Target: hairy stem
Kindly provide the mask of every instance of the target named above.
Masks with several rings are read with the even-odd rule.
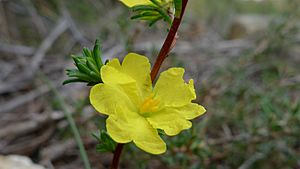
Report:
[[[114,153],[113,161],[111,167],[111,169],[118,169],[118,165],[119,165],[120,158],[124,144],[118,143],[116,149]]]
[[[179,18],[175,17],[171,26],[170,30],[166,39],[161,49],[153,67],[151,73],[151,78],[152,82],[154,81],[159,71],[162,64],[167,57],[172,47],[175,45],[176,41],[176,37],[178,29],[180,25],[186,8],[188,1],[189,0],[182,0],[182,10]]]
[[[167,57],[170,51],[175,45],[177,37],[177,32],[182,20],[185,11],[186,5],[187,7],[188,0],[182,0],[182,10],[180,16],[181,17],[175,17],[172,23],[170,30],[166,39],[164,43],[156,60],[151,72],[151,78],[152,82],[154,81],[158,73],[163,62]],[[118,167],[120,159],[121,154],[124,144],[118,143],[120,144],[117,144],[116,150],[115,150],[112,164],[111,169],[118,169]]]

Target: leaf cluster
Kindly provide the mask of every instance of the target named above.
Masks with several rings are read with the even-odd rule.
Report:
[[[101,130],[98,134],[94,133],[92,134],[94,138],[96,138],[99,143],[97,144],[96,149],[97,152],[114,152],[116,147],[117,143],[113,140],[112,139],[105,130]]]
[[[100,74],[100,70],[103,65],[102,58],[102,54],[100,48],[100,41],[96,40],[93,50],[89,50],[88,48],[83,48],[82,56],[73,55],[71,56],[73,60],[76,67],[76,69],[67,69],[66,71],[69,78],[63,82],[64,86],[66,84],[78,82],[83,82],[90,86],[100,83],[102,83],[102,80]]]
[[[130,18],[133,19],[137,19],[147,21],[149,22],[149,26],[151,26],[157,22],[157,21],[162,20],[166,21],[167,23],[171,25],[172,21],[172,17],[173,13],[172,10],[174,9],[173,4],[174,3],[164,1],[152,0],[150,0],[152,3],[148,5],[139,5],[132,7],[133,12],[137,13],[135,15]]]

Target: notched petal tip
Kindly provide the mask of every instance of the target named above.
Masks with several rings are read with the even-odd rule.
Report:
[[[172,109],[174,110],[172,111],[177,112],[187,120],[191,120],[200,116],[204,114],[206,111],[204,107],[198,104],[194,103],[190,103],[186,105],[181,107],[176,107]]]
[[[104,113],[104,109],[101,102],[103,101],[99,99],[99,94],[100,94],[102,90],[103,84],[97,84],[92,87],[90,91],[89,98],[91,104],[97,111],[102,113],[105,114],[109,114],[105,112]]]
[[[138,147],[144,151],[154,155],[157,155],[165,153],[167,149],[167,147],[164,141],[161,142],[157,144],[154,143],[150,146],[147,145],[135,140],[133,140],[134,144]]]
[[[190,90],[190,92],[192,96],[192,98],[190,99],[195,100],[196,98],[196,94],[194,84],[194,80],[192,79],[191,78],[187,84]]]
[[[111,66],[117,69],[120,69],[121,67],[121,66],[120,62],[118,58],[115,58],[111,60],[105,65],[110,66]]]
[[[181,125],[180,127],[176,126],[178,127],[171,127],[171,126],[168,128],[164,129],[165,133],[170,136],[174,136],[177,135],[184,130],[190,129],[192,126],[192,122],[191,122],[187,120],[185,121],[187,122],[183,123],[181,121]]]
[[[176,67],[172,67],[174,68],[169,68],[169,69],[161,73],[161,75],[166,74],[164,73],[169,73],[169,74],[174,76],[183,77],[184,73],[185,73],[185,69],[184,68]]]
[[[194,88],[193,80],[190,80],[188,84],[184,81],[183,77],[185,70],[182,68],[171,68],[167,70],[163,72],[162,72],[154,88],[154,92],[156,96],[157,97],[161,98],[162,101],[165,106],[176,107],[184,106],[185,105],[189,103],[193,100],[196,99],[196,96]]]
[[[198,105],[199,107],[199,116],[200,116],[206,113],[208,111],[205,109],[206,108],[200,105]]]
[[[124,60],[127,59],[131,60],[131,59],[135,60],[133,59],[140,59],[138,60],[142,59],[146,61],[147,62],[149,62],[149,60],[146,56],[142,55],[132,52],[128,53],[124,58]]]

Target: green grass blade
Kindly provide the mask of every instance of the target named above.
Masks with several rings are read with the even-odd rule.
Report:
[[[55,96],[58,101],[59,105],[65,116],[71,128],[71,130],[74,136],[74,138],[76,142],[79,149],[80,155],[84,164],[85,169],[91,169],[91,166],[85,149],[77,127],[75,122],[71,114],[71,113],[67,107],[65,102],[50,80],[42,74],[40,74],[41,79],[47,84]]]

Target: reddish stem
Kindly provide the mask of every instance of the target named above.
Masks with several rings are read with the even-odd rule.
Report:
[[[172,23],[172,25],[169,32],[167,37],[164,43],[156,60],[151,72],[151,78],[152,82],[154,81],[158,73],[163,62],[167,57],[171,49],[175,44],[176,42],[176,38],[177,32],[182,20],[186,7],[188,0],[182,0],[182,9],[180,17],[178,18],[175,17]]]
[[[124,144],[118,143],[116,149],[114,153],[113,161],[112,162],[111,169],[118,169],[118,167],[122,151]]]
[[[176,37],[178,29],[181,23],[186,7],[188,0],[182,0],[182,9],[180,17],[178,18],[175,17],[172,23],[170,30],[166,39],[164,43],[156,60],[151,72],[151,78],[152,82],[154,81],[158,73],[163,62],[167,57],[170,51],[175,45],[177,37]],[[111,169],[118,169],[118,167],[120,159],[121,154],[124,144],[118,143],[115,151],[112,164]]]

